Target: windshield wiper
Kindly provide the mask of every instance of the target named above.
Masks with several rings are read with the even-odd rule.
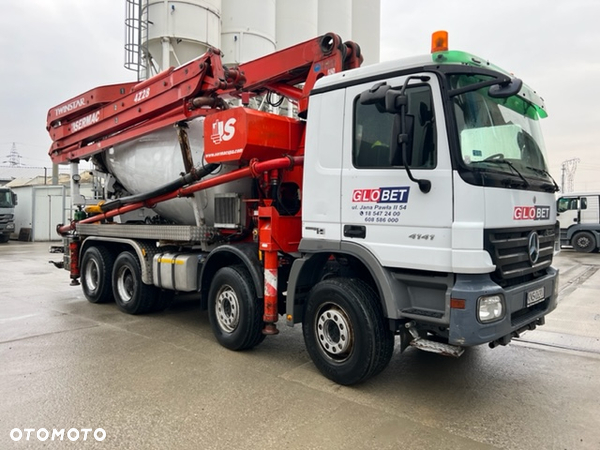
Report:
[[[479,161],[472,161],[471,164],[478,163],[506,164],[515,172],[524,183],[524,187],[526,188],[530,186],[530,184],[517,168],[516,168],[514,164],[508,160],[506,160],[502,154],[496,154]]]
[[[555,180],[551,175],[549,172],[544,169],[537,168],[529,166],[526,166],[526,168],[531,170],[535,172],[546,176],[550,178],[554,186],[550,185],[549,186],[549,187],[554,190],[551,192],[556,192],[560,190]]]

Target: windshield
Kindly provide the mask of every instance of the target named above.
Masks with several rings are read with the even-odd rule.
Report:
[[[507,98],[494,98],[488,95],[490,75],[473,74],[449,74],[449,78],[460,146],[460,158],[467,170],[486,176],[470,177],[469,182],[479,181],[482,185],[505,186],[550,190],[549,183],[554,190],[555,185],[548,171],[537,107],[520,96],[515,95]],[[487,86],[481,88],[481,84],[486,82]],[[453,89],[458,94],[452,95]]]
[[[0,207],[2,208],[13,207],[13,199],[11,191],[5,190],[0,190]]]

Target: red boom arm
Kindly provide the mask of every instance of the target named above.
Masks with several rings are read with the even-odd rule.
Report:
[[[49,152],[54,163],[64,163],[90,157],[115,144],[126,141],[174,123],[217,111],[222,103],[218,96],[229,96],[242,98],[243,102],[251,96],[268,91],[272,91],[298,102],[299,112],[304,113],[308,106],[308,96],[317,79],[323,76],[359,66],[362,60],[358,46],[353,42],[342,43],[340,37],[330,33],[232,68],[223,67],[219,50],[211,49],[203,55],[177,68],[171,68],[143,82],[98,87],[48,110],[47,129],[53,142]],[[303,87],[296,87],[303,82]]]

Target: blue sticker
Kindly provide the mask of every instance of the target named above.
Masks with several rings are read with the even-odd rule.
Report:
[[[314,71],[317,72],[319,72],[321,70],[321,66],[318,62],[314,67]]]
[[[482,151],[480,150],[473,150],[473,156],[477,156],[480,157],[482,156]]]

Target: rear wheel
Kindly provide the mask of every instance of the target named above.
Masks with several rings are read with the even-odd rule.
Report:
[[[576,251],[589,253],[595,250],[597,246],[596,240],[594,236],[591,232],[582,231],[575,234],[572,239],[572,245]]]
[[[104,247],[100,246],[93,246],[87,248],[82,258],[81,267],[81,281],[83,293],[88,301],[92,303],[105,303],[113,300],[113,294],[111,284],[112,271],[115,259],[113,254]]]
[[[319,282],[310,292],[304,317],[303,331],[306,348],[314,363],[324,376],[340,384],[349,385],[361,382],[381,372],[388,364],[392,356],[394,344],[394,335],[385,322],[378,297],[367,284],[357,279],[334,278]]]
[[[140,264],[136,256],[129,251],[125,251],[118,256],[115,261],[112,273],[113,294],[118,307],[123,311],[129,314],[142,314],[151,311],[155,305],[160,294],[160,290],[156,286],[144,284],[141,278],[141,269]]]
[[[240,350],[252,348],[264,340],[265,336],[262,332],[263,324],[262,316],[263,312],[263,301],[257,298],[252,280],[246,268],[242,266],[233,266],[220,268],[215,275],[210,286],[208,304],[209,319],[213,333],[220,344],[225,347],[232,350]]]

